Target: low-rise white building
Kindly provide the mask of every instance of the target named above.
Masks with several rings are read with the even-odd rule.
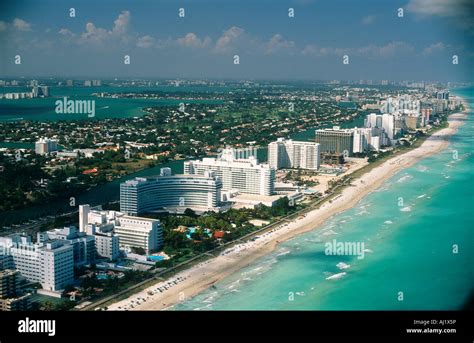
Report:
[[[97,228],[95,224],[88,224],[86,228],[87,234],[93,236],[95,240],[95,244],[96,254],[99,257],[106,258],[113,261],[118,259],[120,255],[119,245],[120,246],[119,240],[119,236],[113,231],[115,225],[111,224],[107,224],[100,226]]]
[[[109,211],[91,210],[89,205],[79,205],[80,231],[88,231],[88,225],[95,225],[95,232],[108,232],[112,231],[118,238],[120,247],[127,248],[142,248],[148,253],[160,249],[163,245],[163,231],[159,220],[125,215],[126,214],[116,211]],[[111,238],[111,249],[115,249],[113,246],[115,238]]]

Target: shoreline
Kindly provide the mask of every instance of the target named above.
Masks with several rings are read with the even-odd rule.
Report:
[[[335,215],[353,207],[366,196],[376,190],[387,180],[403,168],[409,167],[421,160],[445,149],[449,144],[449,138],[457,132],[469,110],[467,104],[463,101],[465,108],[463,112],[453,114],[448,117],[449,126],[433,133],[419,147],[388,159],[381,164],[352,181],[349,187],[344,188],[340,195],[331,202],[325,202],[319,207],[299,217],[294,221],[283,224],[261,235],[256,240],[238,244],[222,252],[219,256],[212,258],[180,272],[164,281],[159,281],[153,285],[124,299],[109,305],[107,310],[162,310],[175,305],[180,302],[188,300],[224,278],[246,267],[258,259],[274,251],[278,244],[306,232],[318,229],[322,224]]]

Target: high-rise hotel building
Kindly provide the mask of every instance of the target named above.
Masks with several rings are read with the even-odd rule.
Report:
[[[260,164],[254,155],[244,159],[236,158],[233,149],[224,149],[219,158],[204,158],[200,160],[184,162],[184,173],[192,175],[203,175],[207,172],[211,171],[222,180],[222,190],[225,191],[262,195],[266,196],[273,195],[274,191],[275,173],[275,169],[268,164]]]
[[[58,141],[47,138],[41,138],[36,142],[35,143],[35,153],[38,154],[44,155],[58,150],[58,147],[57,142]]]
[[[66,286],[74,284],[74,252],[73,247],[69,242],[61,240],[55,240],[38,243],[33,243],[30,236],[15,235],[0,238],[0,260],[4,268],[16,270],[24,277],[30,281],[35,282],[39,282],[45,290],[51,291],[55,291],[63,290]]]
[[[142,177],[129,180],[121,184],[120,189],[120,211],[130,215],[137,215],[143,213],[159,210],[165,210],[171,212],[183,212],[187,207],[197,212],[214,211],[219,211],[222,185],[221,179],[216,176],[214,172],[208,171],[204,172],[203,175],[171,175],[171,168],[162,168],[159,176],[143,178]]]
[[[353,138],[354,132],[350,129],[342,129],[338,126],[335,126],[331,129],[319,129],[315,131],[316,139],[316,143],[320,143],[320,152],[323,153],[339,154],[343,154],[347,156],[351,156],[353,151]]]
[[[270,166],[276,169],[285,168],[298,168],[314,170],[318,170],[320,166],[320,156],[319,145],[318,143],[310,142],[287,140],[283,138],[278,138],[277,142],[271,142],[268,146],[268,162]]]

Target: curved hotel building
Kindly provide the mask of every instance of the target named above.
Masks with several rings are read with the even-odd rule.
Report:
[[[161,210],[172,212],[183,212],[187,207],[197,212],[214,211],[218,211],[221,197],[222,182],[214,173],[209,172],[204,175],[171,175],[171,168],[162,168],[159,176],[143,178],[139,177],[125,182],[120,185],[120,211],[129,215],[138,215],[143,213]]]

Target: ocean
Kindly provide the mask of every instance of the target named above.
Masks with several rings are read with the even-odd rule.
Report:
[[[474,289],[474,219],[472,213],[474,201],[474,118],[471,110],[465,123],[451,139],[448,148],[417,163],[411,167],[399,172],[388,180],[376,191],[363,198],[356,206],[333,217],[317,229],[298,236],[279,245],[275,251],[253,262],[247,267],[217,283],[215,288],[207,290],[194,297],[175,306],[174,310],[455,310],[463,307]],[[335,240],[339,242],[363,243],[364,257],[325,255],[325,243]],[[474,109],[474,88],[452,91],[468,101]]]

